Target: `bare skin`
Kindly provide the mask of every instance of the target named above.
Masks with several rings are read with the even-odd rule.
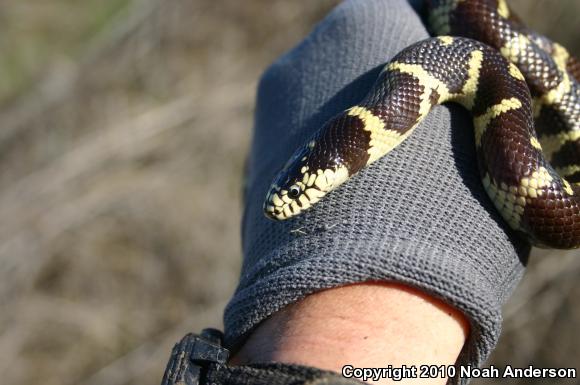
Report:
[[[340,372],[344,366],[385,368],[389,365],[396,367],[427,364],[448,365],[454,364],[469,333],[469,322],[463,314],[454,308],[416,289],[398,283],[370,282],[330,289],[313,294],[294,304],[290,305],[273,315],[257,327],[229,363],[236,365],[272,361],[305,365]],[[409,379],[396,382],[402,384],[422,385],[446,384],[446,377],[430,379]],[[390,379],[381,379],[375,384],[390,384],[395,383]]]

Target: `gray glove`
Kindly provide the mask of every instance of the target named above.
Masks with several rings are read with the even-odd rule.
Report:
[[[237,346],[258,323],[285,306],[321,289],[370,280],[399,281],[419,288],[463,311],[471,321],[471,333],[458,362],[462,364],[481,365],[496,344],[501,325],[501,308],[521,277],[529,247],[508,229],[485,194],[477,168],[472,123],[468,113],[457,106],[437,106],[410,138],[397,148],[326,197],[311,210],[289,221],[275,222],[267,219],[262,212],[263,202],[272,179],[298,147],[329,118],[360,101],[374,82],[383,64],[404,48],[429,36],[419,17],[405,0],[349,0],[339,6],[300,44],[273,64],[263,76],[259,84],[254,136],[249,164],[243,223],[243,242],[244,262],[239,286],[225,312],[226,345]]]

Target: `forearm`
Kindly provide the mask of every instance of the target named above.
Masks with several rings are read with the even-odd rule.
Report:
[[[231,363],[238,364],[274,361],[306,365],[340,372],[343,366],[384,368],[390,365],[394,367],[428,364],[446,365],[455,363],[469,332],[469,324],[465,316],[450,306],[418,290],[396,283],[371,282],[345,286],[318,292],[277,312],[257,327],[234,357]],[[446,378],[413,380],[413,384],[445,384]],[[390,379],[383,379],[377,383],[390,383]]]

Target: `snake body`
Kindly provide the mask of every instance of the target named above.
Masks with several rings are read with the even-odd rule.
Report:
[[[288,219],[315,205],[320,199],[361,170],[387,154],[409,136],[435,105],[447,102],[459,103],[471,112],[473,118],[478,166],[484,188],[498,211],[510,227],[522,233],[534,245],[553,248],[580,248],[580,87],[578,83],[580,65],[562,46],[525,28],[502,0],[430,0],[429,5],[429,20],[432,31],[440,36],[419,42],[403,50],[386,65],[366,97],[361,102],[332,118],[306,143],[298,149],[277,176],[269,189],[264,206],[266,217],[277,220]]]

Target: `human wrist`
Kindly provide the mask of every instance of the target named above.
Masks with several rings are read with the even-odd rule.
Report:
[[[243,364],[273,361],[306,365],[339,372],[347,364],[356,367],[418,366],[422,364],[453,365],[469,332],[469,324],[465,316],[450,306],[416,289],[396,283],[368,282],[318,292],[276,313],[257,327],[232,359],[232,364]],[[423,383],[429,384],[446,383],[442,378]],[[414,384],[423,384],[414,379]],[[384,380],[377,383],[389,383]]]

